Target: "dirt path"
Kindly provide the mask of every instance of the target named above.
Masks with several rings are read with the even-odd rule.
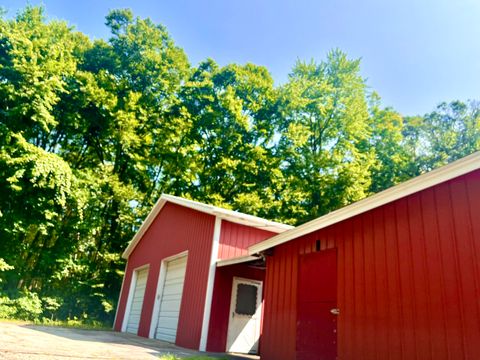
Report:
[[[6,322],[0,322],[0,359],[30,359],[41,360],[45,359],[54,360],[101,359],[119,359],[158,360],[159,356],[165,354],[174,354],[181,356],[195,355],[200,353],[176,347],[168,343],[139,337],[133,335],[109,331],[102,331],[84,330],[21,324]]]

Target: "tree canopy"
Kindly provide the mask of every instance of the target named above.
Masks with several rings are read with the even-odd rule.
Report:
[[[380,96],[372,91],[360,73],[360,62],[336,48],[319,61],[298,61],[293,67],[286,83],[276,86],[267,68],[253,64],[229,64],[222,67],[209,58],[193,66],[162,25],[136,17],[128,10],[113,10],[105,17],[112,36],[107,40],[92,40],[63,21],[48,21],[42,7],[27,7],[14,18],[0,17],[0,232],[0,292],[14,298],[26,293],[38,294],[47,314],[60,318],[88,316],[103,321],[112,321],[125,264],[120,256],[148,211],[162,193],[169,193],[295,225],[302,223],[480,149],[480,106],[476,101],[442,103],[429,114],[407,118],[391,108],[382,107]]]

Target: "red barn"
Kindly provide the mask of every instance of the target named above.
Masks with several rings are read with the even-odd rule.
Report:
[[[292,227],[248,215],[168,195],[162,195],[123,254],[127,264],[114,325],[115,330],[133,333],[140,336],[165,340],[187,348],[222,352],[227,351],[257,353],[261,327],[263,294],[262,290],[265,273],[263,262],[256,257],[248,256],[248,247]]]
[[[465,158],[292,229],[249,247],[250,254],[265,254],[266,260],[263,331],[260,345],[262,360],[294,359],[299,360],[321,360],[426,359],[439,360],[480,359],[480,152]]]

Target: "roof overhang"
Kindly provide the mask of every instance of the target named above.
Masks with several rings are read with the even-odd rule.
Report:
[[[175,204],[215,216],[228,221],[253,227],[275,233],[280,233],[293,228],[292,226],[271,221],[258,217],[231,210],[226,209],[170,195],[162,194],[123,253],[122,257],[126,259],[131,254],[135,247],[148,229],[167,202]]]
[[[248,255],[244,256],[220,260],[217,261],[217,267],[220,267],[232,265],[254,261],[261,259],[261,257],[257,256]]]
[[[476,170],[480,168],[480,152],[476,152],[471,155],[439,168],[419,176],[369,197],[340,209],[327,214],[290,230],[274,236],[268,239],[249,247],[249,254],[256,254],[294,239],[329,226],[368,211],[399,199]]]

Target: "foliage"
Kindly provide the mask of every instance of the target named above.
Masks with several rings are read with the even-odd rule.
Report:
[[[405,132],[407,126],[404,120],[400,114],[391,108],[381,108],[379,96],[375,93],[370,95],[369,103],[370,119],[372,132],[368,142],[372,152],[375,154],[375,160],[371,168],[372,182],[370,186],[370,191],[374,193],[388,188],[409,178],[420,174],[420,170],[415,162],[415,151],[408,145],[409,137]]]
[[[365,83],[359,73],[359,60],[350,60],[340,51],[336,50],[329,53],[326,61],[319,63],[298,62],[290,75],[289,82],[283,87],[282,102],[282,122],[280,126],[281,136],[278,149],[288,186],[281,190],[286,193],[290,192],[290,198],[286,202],[290,217],[303,222],[367,196],[371,179],[370,172],[373,162],[374,152],[365,145],[371,133],[366,98]]]
[[[480,149],[480,103],[472,101],[468,103],[464,103],[459,101],[454,101],[450,103],[441,103],[436,110],[422,117],[418,126],[419,138],[418,140],[422,145],[421,149],[418,154],[421,159],[423,171],[427,171],[458,159]]]
[[[282,175],[278,169],[279,163],[273,152],[273,140],[275,133],[275,127],[271,119],[275,117],[275,91],[272,78],[265,68],[250,64],[243,66],[231,65],[221,68],[210,59],[199,65],[188,80],[179,95],[180,105],[172,109],[172,116],[177,119],[188,118],[191,125],[185,130],[179,163],[183,164],[180,175],[174,170],[168,174],[175,179],[173,193],[194,198],[201,201],[242,211],[267,216],[278,203],[275,198],[275,187]]]
[[[50,316],[50,320],[53,320],[57,311],[60,307],[61,306],[63,301],[59,298],[49,297],[43,297],[42,299],[43,307],[43,311],[44,315]]]
[[[48,323],[79,326],[112,322],[125,265],[120,255],[157,198],[163,193],[169,193],[292,224],[298,224],[387,188],[416,175],[464,156],[480,148],[480,108],[477,102],[445,102],[426,116],[404,117],[393,109],[382,107],[379,96],[370,91],[360,73],[360,61],[338,50],[331,51],[323,61],[296,62],[285,85],[277,86],[266,68],[252,64],[219,66],[210,58],[193,67],[182,49],[176,45],[164,26],[136,17],[128,10],[113,10],[105,17],[112,36],[107,40],[92,40],[62,21],[47,21],[42,8],[28,6],[13,18],[0,14],[0,281],[0,317],[15,317]]]
[[[18,297],[12,299],[6,296],[0,296],[0,318],[12,318],[24,320],[35,320],[39,319],[43,311],[42,306],[42,302],[36,293],[25,291],[20,293]]]
[[[0,258],[0,271],[6,271],[14,269],[14,267],[6,263],[4,259]],[[1,278],[0,280],[1,282]]]
[[[14,300],[10,299],[10,297],[6,296],[0,296],[0,319],[4,319],[15,318],[16,312],[17,311],[14,305]]]

